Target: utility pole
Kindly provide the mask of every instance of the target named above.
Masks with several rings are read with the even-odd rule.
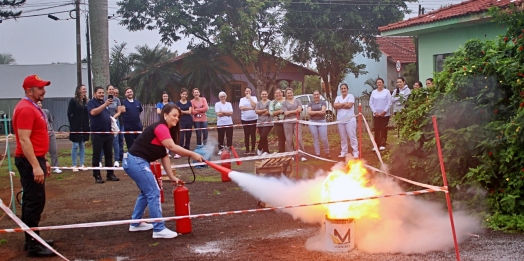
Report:
[[[77,85],[83,84],[82,83],[82,77],[81,46],[80,23],[80,0],[75,0],[75,11],[76,15],[75,19],[76,21],[76,45],[77,75]]]
[[[102,86],[104,87],[110,83],[109,64],[109,54],[108,31],[108,0],[89,0],[89,11],[90,13],[89,17],[90,27],[92,30],[91,36],[92,50],[92,60],[93,86]]]
[[[86,46],[87,56],[88,84],[88,96],[90,100],[92,97],[93,90],[92,85],[92,81],[91,62],[91,58],[90,43],[90,39],[89,20],[89,15],[86,15]]]

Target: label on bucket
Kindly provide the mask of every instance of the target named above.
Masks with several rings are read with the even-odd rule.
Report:
[[[325,242],[326,250],[332,252],[347,252],[354,248],[354,225],[353,220],[337,220],[325,219],[325,235]]]

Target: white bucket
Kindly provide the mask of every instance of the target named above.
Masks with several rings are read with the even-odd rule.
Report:
[[[325,242],[326,250],[330,252],[348,252],[354,248],[354,220],[349,218],[347,219],[331,219],[326,216],[325,219]]]

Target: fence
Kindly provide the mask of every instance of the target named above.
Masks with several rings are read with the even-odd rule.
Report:
[[[141,119],[144,126],[145,127],[157,121],[158,117],[155,106],[157,106],[153,104],[147,104],[143,105],[144,112],[141,115]],[[361,102],[362,104],[362,113],[366,119],[369,124],[373,121],[372,113],[371,109],[369,105],[369,97],[360,97],[355,99],[355,113],[358,114],[358,103]],[[233,113],[232,117],[234,124],[241,124],[241,113],[238,108],[239,102],[231,102],[233,109]],[[208,123],[212,124],[216,124],[216,115],[214,105],[209,105],[209,109],[206,114],[208,118]],[[395,127],[394,121],[390,120],[389,127]],[[393,116],[393,107],[392,105],[390,111]]]

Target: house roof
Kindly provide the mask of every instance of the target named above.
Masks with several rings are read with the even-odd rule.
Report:
[[[398,60],[402,63],[413,63],[417,61],[414,42],[412,37],[377,37],[376,40],[379,45],[380,50],[392,61],[395,62]]]
[[[468,0],[457,4],[451,5],[416,17],[379,27],[379,31],[383,32],[417,25],[432,23],[438,21],[485,12],[491,7],[497,6],[498,7],[504,7],[513,4],[517,5],[521,4],[524,0]]]

